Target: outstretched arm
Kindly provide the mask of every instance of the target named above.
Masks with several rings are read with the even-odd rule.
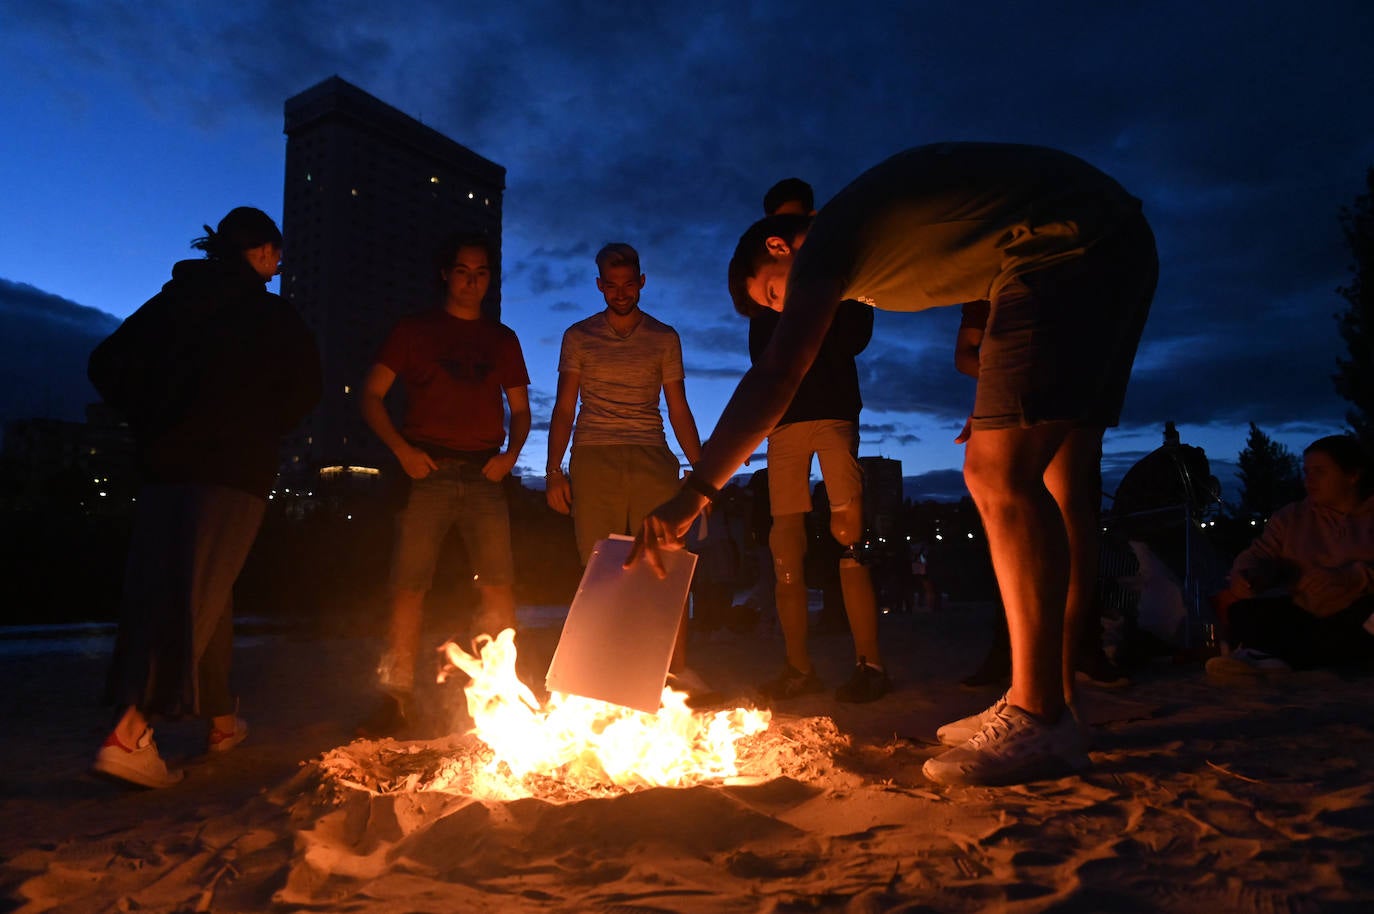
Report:
[[[843,286],[838,279],[803,281],[794,274],[777,330],[754,366],[742,378],[696,462],[694,476],[701,489],[719,489],[772,430],[792,400],[803,377],[812,364],[833,319]],[[699,492],[687,488],[647,517],[628,558],[627,566],[645,555],[651,566],[662,571],[658,551],[663,548],[679,548],[687,531],[708,500]]]

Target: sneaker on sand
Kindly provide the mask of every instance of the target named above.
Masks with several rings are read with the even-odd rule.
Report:
[[[941,726],[936,733],[939,742],[948,746],[957,746],[966,742],[983,729],[986,725],[1006,703],[1005,694],[987,708],[976,713]]]
[[[966,742],[926,761],[922,770],[927,778],[939,784],[954,785],[996,786],[1067,776],[1085,768],[1091,763],[1082,748],[1082,734],[1073,715],[1065,711],[1055,724],[1047,724],[1018,708],[1004,702],[984,727]]]
[[[1075,681],[1081,684],[1109,690],[1124,688],[1131,684],[1130,678],[1102,650],[1098,649],[1081,658],[1075,670]]]
[[[385,691],[379,698],[376,706],[372,712],[356,729],[356,736],[368,739],[378,739],[395,736],[403,731],[409,724],[408,701],[399,695]]]
[[[1225,683],[1256,683],[1292,672],[1292,667],[1285,661],[1275,656],[1250,648],[1240,647],[1228,655],[1209,658],[1205,665],[1205,673],[1209,680]]]
[[[824,691],[824,685],[813,670],[803,673],[788,663],[777,677],[760,685],[757,690],[766,697],[777,699],[785,699]]]
[[[213,752],[228,752],[244,741],[248,733],[248,726],[245,720],[236,716],[234,720],[234,727],[232,732],[226,732],[212,726],[208,738],[208,751]]]
[[[860,657],[849,680],[837,688],[835,692],[836,699],[843,702],[862,703],[874,701],[886,695],[891,689],[891,683],[884,669],[868,664],[865,657]]]
[[[132,749],[124,746],[112,732],[99,749],[92,767],[95,772],[146,788],[163,788],[180,782],[185,775],[182,769],[169,769],[160,754],[154,741],[152,728],[147,728]]]

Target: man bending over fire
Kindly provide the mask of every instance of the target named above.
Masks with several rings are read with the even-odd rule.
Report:
[[[1069,154],[1036,146],[947,142],[904,151],[860,175],[814,217],[771,215],[744,232],[729,266],[729,288],[735,301],[781,309],[782,317],[768,347],[740,382],[682,490],[646,518],[629,561],[658,562],[658,549],[678,547],[691,522],[776,424],[820,347],[841,301],[852,298],[885,310],[916,311],[985,299],[991,302],[964,465],[964,479],[981,514],[1010,629],[1013,662],[1011,687],[1003,698],[967,721],[969,738],[924,764],[926,777],[945,784],[1005,784],[1061,775],[1088,765],[1083,733],[1064,703],[1061,673],[1069,589],[1094,580],[1093,558],[1069,541],[1067,518],[1095,504],[1103,430],[1116,424],[1157,277],[1155,241],[1137,200],[1106,174]]]

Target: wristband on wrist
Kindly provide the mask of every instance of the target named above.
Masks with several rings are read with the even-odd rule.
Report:
[[[684,488],[691,490],[706,498],[708,502],[714,501],[721,493],[719,489],[709,484],[699,474],[692,473],[684,479]]]

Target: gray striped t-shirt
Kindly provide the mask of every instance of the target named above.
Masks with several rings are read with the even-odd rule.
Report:
[[[570,326],[563,337],[558,371],[579,373],[581,405],[576,418],[573,445],[664,444],[665,438],[660,403],[663,384],[684,379],[680,340],[675,329],[645,313],[639,325],[623,339],[609,325],[603,311]]]

